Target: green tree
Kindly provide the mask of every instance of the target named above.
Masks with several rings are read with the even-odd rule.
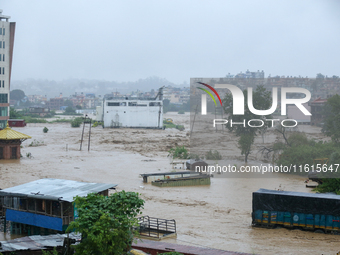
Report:
[[[63,102],[64,106],[68,106],[73,107],[73,102],[72,101],[67,99],[68,100],[64,100],[64,104]]]
[[[324,133],[328,136],[331,137],[334,142],[339,143],[340,141],[340,96],[337,94],[328,99],[324,107],[323,113],[324,119],[324,125],[322,131]]]
[[[254,141],[255,134],[253,133],[243,133],[245,134],[241,134],[239,139],[238,142],[238,147],[241,151],[241,155],[243,155],[245,156],[245,160],[246,164],[248,161],[248,157],[251,152],[251,147]]]
[[[76,112],[75,111],[73,107],[69,106],[67,108],[66,106],[65,113],[71,114]]]
[[[15,110],[14,108],[10,107],[10,119],[18,119],[22,118],[22,114]]]
[[[68,226],[67,233],[74,230],[82,235],[81,243],[75,246],[76,254],[90,254],[117,255],[126,254],[127,251],[131,249],[131,245],[133,240],[134,228],[138,225],[137,217],[140,213],[145,201],[140,198],[138,193],[121,191],[112,194],[108,197],[96,194],[90,194],[86,197],[81,197],[77,196],[75,199],[75,207],[77,208],[79,217]]]
[[[25,95],[24,91],[23,91],[19,89],[14,89],[16,90],[12,90],[10,93],[10,99],[16,100],[18,101],[22,100],[25,96]]]
[[[241,155],[245,155],[245,162],[247,162],[249,154],[251,153],[251,148],[254,141],[254,137],[259,133],[263,135],[266,130],[268,126],[271,122],[265,120],[271,118],[271,115],[263,116],[259,116],[254,114],[249,110],[247,102],[248,102],[248,95],[246,90],[243,91],[244,97],[244,115],[233,115],[233,98],[231,93],[227,93],[223,101],[223,105],[224,111],[228,117],[228,123],[234,122],[245,122],[245,126],[243,125],[226,125],[230,132],[234,132],[239,138],[238,145],[241,150]],[[263,85],[258,85],[252,95],[253,101],[253,105],[255,109],[260,110],[265,110],[269,109],[272,105],[272,99],[271,92],[266,90]],[[251,127],[247,124],[250,119],[261,119],[263,122],[263,126],[259,127]],[[256,125],[260,126],[262,124],[259,120],[257,123],[253,122],[252,125]]]
[[[81,108],[82,110],[82,106],[80,105],[76,105],[76,109],[80,110]]]

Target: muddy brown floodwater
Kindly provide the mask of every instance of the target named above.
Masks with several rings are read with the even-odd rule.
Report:
[[[0,188],[6,188],[42,178],[52,178],[69,179],[78,181],[111,183],[118,184],[118,190],[122,190],[139,192],[146,203],[142,214],[167,219],[175,219],[177,223],[177,239],[164,239],[165,242],[202,246],[249,253],[263,254],[335,254],[340,251],[340,236],[320,234],[297,230],[251,228],[252,192],[262,188],[292,191],[312,192],[305,188],[304,179],[293,175],[281,175],[277,178],[212,178],[210,186],[160,188],[142,182],[139,174],[148,172],[171,171],[170,161],[167,156],[169,148],[179,145],[188,146],[189,114],[179,115],[175,113],[169,113],[164,116],[173,118],[175,123],[185,125],[186,131],[179,131],[175,129],[157,130],[131,129],[104,129],[100,127],[92,128],[91,143],[91,151],[87,152],[87,139],[83,145],[83,150],[79,151],[81,132],[81,128],[72,128],[66,123],[29,124],[24,128],[13,128],[33,137],[24,142],[22,152],[23,158],[19,160],[2,161],[0,165]],[[28,147],[31,142],[42,144],[42,146]],[[42,131],[44,125],[50,130],[45,135]],[[1,233],[0,240],[15,237],[5,236]],[[32,158],[25,157],[27,153],[32,153]]]

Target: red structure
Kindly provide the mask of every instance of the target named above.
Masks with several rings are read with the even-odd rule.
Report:
[[[25,127],[26,125],[25,120],[21,119],[9,119],[8,122],[9,127]]]

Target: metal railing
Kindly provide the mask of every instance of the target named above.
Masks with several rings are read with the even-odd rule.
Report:
[[[161,238],[171,234],[175,234],[176,232],[176,222],[174,219],[170,220],[157,218],[147,216],[143,216],[138,218],[138,220],[139,226],[137,230],[139,231],[140,236],[143,236],[155,238]]]

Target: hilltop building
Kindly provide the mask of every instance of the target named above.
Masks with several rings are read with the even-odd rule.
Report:
[[[14,37],[15,29],[15,22],[9,22],[10,16],[6,16],[2,14],[2,10],[0,8],[0,129],[6,128],[7,121],[9,118],[9,106],[10,100],[9,96],[10,90],[10,84],[13,54]]]

